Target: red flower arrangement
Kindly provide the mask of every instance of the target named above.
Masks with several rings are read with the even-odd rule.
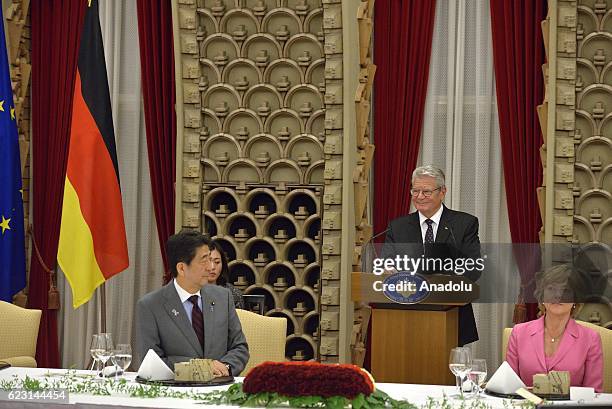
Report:
[[[255,394],[263,392],[274,393],[288,397],[303,396],[320,396],[324,398],[335,396],[340,396],[352,399],[361,394],[368,396],[374,392],[374,385],[369,375],[358,367],[354,365],[344,364],[322,364],[315,362],[265,362],[252,369],[245,378],[243,384],[243,391],[248,394]]]

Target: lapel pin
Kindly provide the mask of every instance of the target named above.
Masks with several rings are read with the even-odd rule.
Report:
[[[179,313],[176,309],[172,309],[172,313],[173,313],[175,317],[179,315]]]

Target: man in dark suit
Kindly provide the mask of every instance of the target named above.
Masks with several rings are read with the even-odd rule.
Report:
[[[447,191],[444,174],[440,168],[430,165],[417,168],[413,173],[411,193],[413,203],[417,211],[405,216],[397,218],[390,222],[387,232],[383,254],[387,257],[412,252],[403,250],[401,244],[416,243],[420,253],[424,252],[425,257],[452,258],[471,258],[475,259],[480,257],[480,250],[478,232],[478,219],[470,214],[452,210],[442,204]],[[473,312],[472,305],[468,304],[459,308],[458,315],[459,327],[458,342],[460,346],[479,340]],[[474,282],[479,278],[480,272],[476,270],[464,273],[466,277]],[[415,246],[406,245],[404,249],[412,247],[413,251]],[[412,257],[421,255],[408,254]]]
[[[232,295],[227,288],[214,285],[207,285],[209,273],[212,269],[212,261],[210,255],[210,239],[196,231],[183,230],[169,238],[167,244],[167,256],[174,279],[164,287],[146,295],[138,301],[136,314],[137,344],[139,359],[143,359],[149,349],[153,349],[172,370],[175,363],[187,361],[193,358],[206,358],[213,359],[213,373],[218,376],[238,375],[244,368],[249,358],[248,347],[235,309]]]

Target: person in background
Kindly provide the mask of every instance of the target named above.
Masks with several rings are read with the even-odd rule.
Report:
[[[227,288],[231,292],[234,302],[235,308],[244,309],[245,305],[241,291],[228,282],[229,272],[227,256],[221,247],[218,241],[212,240],[209,246],[211,253],[211,258],[213,266],[208,278],[208,283],[222,286]]]
[[[579,324],[573,319],[582,306],[575,302],[580,300],[580,286],[579,273],[567,264],[552,266],[536,276],[536,285],[535,296],[538,300],[543,314],[540,318],[514,326],[509,340],[506,359],[509,364],[527,386],[532,386],[533,375],[553,371],[570,371],[570,386],[593,387],[598,394],[603,388],[603,360],[601,339],[597,332]]]
[[[242,372],[249,359],[248,345],[235,309],[232,295],[227,289],[219,286],[207,285],[212,266],[209,238],[196,231],[190,230],[183,230],[169,238],[166,244],[167,257],[173,279],[163,287],[145,295],[138,301],[136,309],[136,336],[138,357],[141,363],[150,348],[173,370],[175,363],[188,361],[193,358],[204,358],[213,359],[213,375],[218,376],[236,375]]]

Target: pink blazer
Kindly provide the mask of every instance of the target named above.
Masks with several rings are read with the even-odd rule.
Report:
[[[535,373],[546,373],[552,370],[570,371],[570,386],[578,386],[593,387],[596,392],[602,392],[603,384],[603,360],[601,339],[598,332],[580,325],[570,318],[557,350],[552,357],[545,357],[544,348],[544,317],[535,320],[515,325],[511,334],[508,345],[506,360],[527,386],[532,386],[532,378]]]

